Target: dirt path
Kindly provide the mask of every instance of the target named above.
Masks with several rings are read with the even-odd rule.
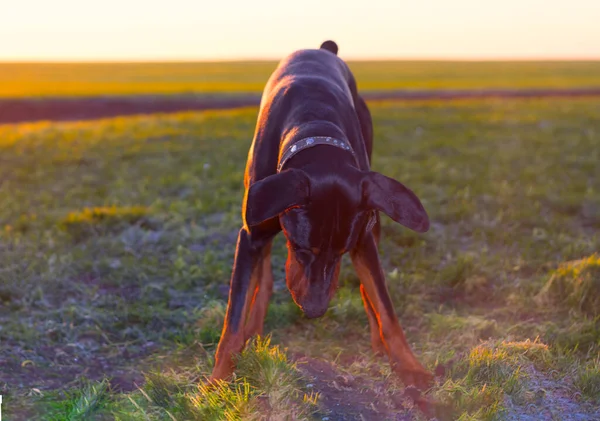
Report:
[[[125,115],[164,113],[193,110],[216,109],[227,109],[259,105],[260,95],[253,94],[240,96],[158,96],[116,96],[69,98],[32,98],[0,99],[0,124],[47,120],[55,121],[86,120]],[[415,90],[371,92],[364,94],[366,100],[424,100],[429,99],[442,100],[480,98],[525,98],[548,97],[591,97],[600,96],[600,86],[589,88],[563,89],[517,89],[445,90]]]
[[[310,381],[309,387],[320,394],[320,402],[322,406],[329,414],[323,420],[332,421],[410,421],[416,420],[416,410],[408,397],[401,394],[390,394],[386,392],[386,385],[384,381],[360,376],[355,376],[338,370],[335,365],[327,361],[303,356],[295,356],[295,361],[303,376]]]

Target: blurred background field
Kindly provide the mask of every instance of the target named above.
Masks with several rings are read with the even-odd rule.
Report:
[[[80,96],[211,94],[236,94],[259,93],[278,62],[272,61],[252,61],[244,62],[219,62],[171,63],[0,63],[0,98]],[[600,61],[500,61],[494,62],[458,61],[354,61],[349,64],[358,81],[359,89],[366,91],[425,89],[500,89],[533,88],[558,89],[600,87]]]

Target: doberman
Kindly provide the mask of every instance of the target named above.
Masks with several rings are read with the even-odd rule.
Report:
[[[369,109],[357,90],[355,79],[346,63],[337,56],[338,46],[332,41],[325,41],[319,49],[300,50],[283,59],[268,81],[262,96],[255,134],[249,151],[245,175],[245,192],[242,209],[243,226],[239,232],[230,286],[228,306],[211,380],[228,378],[234,370],[234,356],[242,350],[246,341],[254,335],[261,334],[273,286],[270,254],[273,237],[283,230],[287,243],[286,282],[294,300],[308,318],[320,317],[325,313],[336,288],[342,255],[349,252],[361,282],[360,290],[370,325],[372,346],[375,352],[387,354],[393,369],[405,384],[426,390],[434,378],[413,355],[393,308],[378,255],[380,228],[379,211],[383,212],[397,222],[417,232],[426,232],[430,227],[426,211],[415,194],[399,182],[369,169],[373,142],[373,126]]]

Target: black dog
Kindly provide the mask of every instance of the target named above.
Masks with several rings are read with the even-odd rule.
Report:
[[[245,177],[245,194],[242,213],[244,225],[239,233],[231,282],[226,317],[211,379],[226,379],[234,369],[233,355],[242,350],[246,340],[256,334],[261,334],[273,283],[270,259],[271,241],[282,229],[288,242],[287,285],[295,301],[309,318],[320,317],[325,313],[336,288],[342,254],[349,252],[361,282],[361,292],[370,325],[372,345],[375,351],[387,353],[393,368],[405,384],[427,388],[433,377],[414,357],[395,314],[387,289],[377,250],[380,228],[378,211],[385,213],[395,221],[420,233],[429,229],[428,215],[416,195],[400,183],[370,170],[373,133],[371,115],[364,100],[358,95],[355,79],[347,66],[337,55],[337,44],[327,40],[320,49],[297,51],[282,61],[269,80],[263,93],[254,139],[249,152]]]

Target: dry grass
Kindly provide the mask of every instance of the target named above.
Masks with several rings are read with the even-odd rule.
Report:
[[[551,273],[550,278],[538,296],[539,301],[566,305],[586,313],[592,316],[600,316],[600,257],[597,253],[586,258],[566,263]]]

